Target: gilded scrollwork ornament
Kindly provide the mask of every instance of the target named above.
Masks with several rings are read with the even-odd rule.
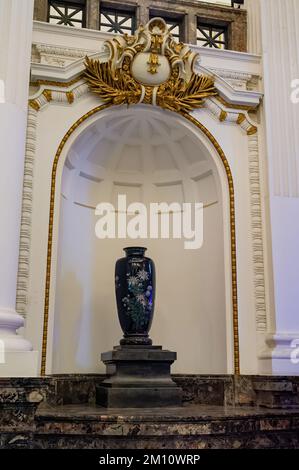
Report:
[[[85,77],[92,92],[97,94],[104,103],[117,105],[124,104],[131,105],[141,103],[156,105],[169,110],[176,111],[189,112],[196,108],[202,107],[206,98],[217,95],[213,77],[202,75],[197,75],[194,71],[194,65],[197,55],[187,46],[181,43],[177,43],[172,37],[163,18],[153,18],[145,27],[141,26],[133,37],[128,35],[118,36],[106,42],[110,55],[108,62],[102,62],[86,57],[85,64]]]

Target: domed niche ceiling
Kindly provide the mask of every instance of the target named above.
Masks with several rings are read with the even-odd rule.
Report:
[[[212,158],[197,137],[182,123],[180,118],[166,112],[145,106],[133,108],[109,111],[84,131],[77,139],[68,154],[63,171],[61,197],[54,333],[53,373],[104,372],[104,367],[100,360],[100,353],[118,344],[122,334],[118,321],[114,293],[114,271],[115,261],[124,255],[122,249],[126,246],[147,246],[149,256],[155,261],[157,272],[157,293],[155,314],[151,334],[154,343],[178,352],[178,359],[173,368],[174,373],[227,373],[227,360],[224,261],[224,246],[222,200],[218,174]],[[118,195],[126,195],[128,204],[132,202],[142,202],[148,206],[152,202],[202,202],[204,206],[204,240],[202,248],[195,250],[185,250],[183,239],[129,239],[99,240],[95,234],[95,226],[99,217],[95,215],[95,207],[102,202],[109,202],[117,206]]]

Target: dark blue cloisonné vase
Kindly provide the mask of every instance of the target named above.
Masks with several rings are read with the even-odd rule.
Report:
[[[115,271],[115,287],[118,315],[120,323],[124,336],[119,344],[138,345],[148,345],[152,344],[149,334],[153,318],[155,298],[155,267],[154,263],[151,259],[144,256],[146,248],[142,247],[129,247],[124,249],[126,257],[120,259],[116,262]]]

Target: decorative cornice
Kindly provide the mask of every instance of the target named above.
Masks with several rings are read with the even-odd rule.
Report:
[[[37,111],[41,110],[47,105],[51,102],[55,102],[71,104],[77,99],[78,99],[83,95],[89,92],[87,83],[81,82],[83,83],[77,84],[75,83],[73,87],[69,90],[64,91],[54,88],[50,90],[46,89],[42,86],[38,93],[34,95],[34,98],[30,99],[28,105],[32,108]]]
[[[254,112],[257,110],[258,106],[254,105],[255,106],[251,106],[243,105],[233,104],[225,100],[222,96],[218,95],[214,98],[227,108],[238,110],[246,111],[250,111]]]
[[[39,80],[30,82],[31,87],[40,87],[44,86],[55,88],[71,88],[75,84],[76,84],[82,80],[84,75],[85,74],[81,73],[74,79],[67,82],[60,81],[44,80]],[[229,103],[222,96],[218,95],[214,99],[220,103],[226,108],[230,109],[255,112],[257,109],[257,105],[251,106],[241,105]],[[41,90],[35,95],[38,96]]]
[[[247,112],[241,113],[237,110],[232,108],[229,109],[223,106],[219,101],[217,97],[208,98],[205,102],[205,108],[209,110],[220,122],[225,122],[223,121],[235,123],[241,127],[248,135],[252,135],[257,133],[258,129],[256,125],[252,121],[249,116]]]
[[[199,53],[201,57],[206,57],[206,56],[210,57],[214,60],[217,58],[221,58],[222,60],[229,61],[235,61],[249,63],[253,63],[260,67],[261,63],[261,56],[257,54],[254,54],[236,51],[219,49],[214,48],[210,48],[195,46],[191,45],[192,50]],[[202,61],[200,58],[200,62]]]
[[[94,51],[85,49],[81,49],[70,47],[64,47],[45,44],[34,44],[32,48],[32,61],[35,66],[36,67],[40,65],[51,66],[62,68],[70,64],[79,59],[82,59],[87,56],[93,55]],[[100,52],[104,52],[104,47],[102,47]]]
[[[84,72],[84,62],[83,58],[80,58],[64,67],[58,67],[41,64],[32,64],[32,73],[33,79],[31,83],[32,86],[43,86],[59,88],[70,88],[74,84],[81,80]],[[259,105],[263,96],[261,92],[254,91],[235,89],[221,77],[217,77],[215,83],[219,93],[217,100],[227,108],[245,111],[255,111]],[[101,54],[94,54],[93,57],[100,58],[100,62],[108,60],[108,55],[106,52]],[[211,76],[211,71],[209,69],[201,67],[198,72]],[[34,96],[30,98],[35,98],[35,94]]]
[[[236,89],[245,91],[258,89],[259,85],[259,76],[251,73],[236,70],[220,69],[221,68],[210,67],[209,70],[215,75],[223,79],[230,84]]]
[[[42,86],[38,92],[29,101],[29,106],[38,112],[51,102],[57,102],[61,103],[72,104],[82,96],[89,93],[89,88],[86,82],[81,78],[78,83],[77,81],[65,91],[60,89],[60,86],[56,86],[52,85],[52,89],[50,90]],[[210,111],[214,116],[222,122],[226,121],[238,124],[249,136],[254,134],[259,130],[248,115],[247,111],[240,113],[238,109],[233,107],[232,104],[230,108],[223,104],[222,98],[218,96],[210,97],[205,100],[204,107]],[[54,82],[46,82],[50,84]]]
[[[234,80],[238,80],[247,82],[251,80],[253,76],[249,73],[232,70],[222,69],[211,67],[210,69],[212,73],[214,73],[218,75],[223,78],[226,78]]]
[[[95,52],[94,51],[69,47],[62,47],[45,44],[35,44],[34,46],[40,55],[49,55],[60,56],[70,58],[77,58],[84,57],[87,55],[93,54]]]

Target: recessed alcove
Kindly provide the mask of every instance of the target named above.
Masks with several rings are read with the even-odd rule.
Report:
[[[147,246],[150,257],[155,261],[157,272],[157,293],[155,314],[151,334],[154,343],[178,352],[178,358],[172,372],[202,374],[208,373],[219,374],[228,372],[229,332],[226,285],[230,283],[231,269],[225,269],[226,250],[223,221],[223,190],[217,165],[201,139],[189,127],[182,124],[183,119],[164,111],[145,106],[137,106],[130,108],[118,108],[108,112],[85,128],[72,145],[66,158],[62,174],[54,322],[53,373],[71,373],[104,372],[104,365],[100,363],[100,354],[118,343],[122,335],[117,316],[114,289],[114,267],[116,259],[123,256],[123,247],[133,245]],[[142,202],[148,206],[150,202],[202,202],[204,206],[204,239],[202,248],[195,250],[184,250],[184,240],[167,239],[131,239],[100,240],[95,236],[95,225],[99,217],[95,215],[95,207],[103,201],[116,205],[119,193],[127,195],[127,203]]]

